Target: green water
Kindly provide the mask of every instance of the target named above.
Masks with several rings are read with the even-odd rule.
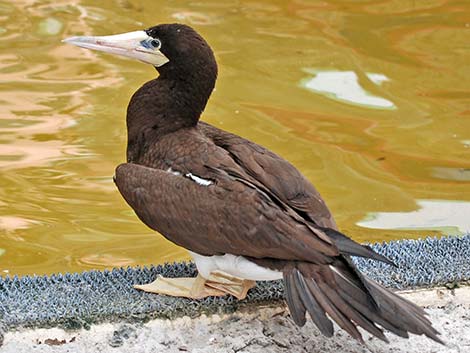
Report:
[[[341,230],[360,241],[375,241],[470,230],[470,3],[466,1],[306,1],[100,1],[61,0],[51,1],[0,0],[0,274],[47,273],[154,263],[186,258],[185,251],[173,245],[141,224],[111,182],[115,166],[125,160],[125,110],[131,94],[157,72],[144,64],[64,45],[60,40],[71,35],[105,35],[141,29],[163,22],[183,22],[194,26],[213,47],[220,66],[217,87],[203,117],[205,121],[258,142],[291,161],[317,186],[335,215]]]

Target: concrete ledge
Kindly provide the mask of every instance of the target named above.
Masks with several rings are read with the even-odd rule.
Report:
[[[390,345],[388,345],[364,332],[367,347],[360,345],[336,326],[335,337],[328,339],[322,336],[309,319],[305,327],[299,328],[292,322],[284,306],[265,306],[255,310],[245,309],[233,314],[203,316],[193,319],[186,317],[170,320],[157,319],[144,323],[111,323],[95,325],[88,330],[83,329],[68,331],[56,328],[48,329],[21,330],[7,333],[2,351],[6,353],[53,352],[74,352],[78,353],[93,352],[137,352],[141,353],[146,352],[192,352],[197,353],[222,352],[239,352],[264,353],[268,352],[357,353],[373,352],[378,353],[403,352],[414,353],[462,353],[470,351],[470,287],[465,287],[450,289],[442,287],[426,290],[406,291],[402,293],[407,298],[427,307],[432,321],[441,333],[447,346],[442,346],[422,336],[413,336],[408,340],[388,334]]]
[[[429,289],[422,289],[398,291],[399,294],[411,301],[423,307],[429,307],[442,308],[454,305],[464,306],[462,307],[470,308],[470,287],[468,283],[462,283],[452,288],[444,287],[437,287]],[[470,311],[469,313],[469,319],[470,317]]]
[[[283,288],[280,282],[261,282],[249,294],[246,300],[238,301],[232,297],[208,298],[201,300],[193,300],[154,295],[135,290],[133,284],[150,282],[159,274],[168,277],[195,276],[195,269],[192,263],[176,263],[146,268],[122,268],[109,271],[91,271],[78,274],[62,274],[39,277],[35,276],[0,278],[0,344],[4,333],[8,332],[4,349],[16,339],[27,341],[25,351],[30,351],[32,337],[36,337],[39,351],[57,343],[60,347],[72,344],[71,339],[80,332],[80,337],[88,337],[90,332],[95,332],[102,341],[94,341],[94,337],[84,338],[83,344],[110,345],[123,345],[133,337],[137,340],[143,340],[153,327],[162,334],[174,338],[175,346],[194,342],[194,352],[212,352],[204,348],[204,335],[219,332],[218,341],[227,343],[226,349],[230,350],[228,341],[224,341],[224,330],[231,329],[227,323],[256,321],[262,332],[275,324],[263,319],[274,313],[272,308],[259,310],[260,305],[283,306]],[[468,329],[468,317],[463,309],[468,303],[455,300],[468,300],[468,294],[457,285],[470,280],[470,234],[458,237],[428,238],[420,240],[405,240],[371,245],[375,250],[393,260],[399,267],[393,267],[374,261],[358,258],[354,260],[361,271],[370,277],[386,286],[400,290],[447,286],[431,292],[414,291],[410,294],[415,302],[429,298],[422,305],[431,305],[431,315],[435,315],[439,324],[441,315]],[[328,347],[335,344],[322,340],[311,324],[301,329],[295,328],[286,314],[278,314],[279,325],[285,327],[294,348],[297,341],[307,345],[305,339],[317,339]],[[62,338],[52,337],[46,342],[47,337],[34,336],[42,332],[57,332],[40,330],[24,331],[29,328],[52,328],[56,329],[63,328],[68,330],[66,344],[62,344]],[[216,314],[210,318],[204,317],[189,321],[203,314]],[[345,334],[338,332],[340,338],[350,342]],[[182,317],[188,318],[174,321],[166,321],[161,319],[177,319]],[[159,333],[152,332],[159,339],[166,341]],[[152,346],[157,350],[162,348],[153,341]],[[219,317],[238,311],[243,313]],[[116,342],[110,342],[112,336],[116,334]],[[247,335],[252,330],[247,326]],[[133,351],[128,346],[125,351]],[[184,330],[197,330],[190,333]],[[201,336],[196,335],[199,329]]]

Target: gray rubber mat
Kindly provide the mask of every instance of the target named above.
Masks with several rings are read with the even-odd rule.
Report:
[[[89,327],[93,323],[116,320],[143,321],[154,318],[171,318],[187,315],[193,317],[205,313],[231,312],[242,306],[250,305],[254,303],[272,303],[283,299],[283,287],[281,282],[261,282],[249,292],[248,298],[240,302],[230,296],[197,300],[169,297],[145,293],[134,289],[133,284],[152,282],[158,274],[168,277],[194,276],[196,272],[193,263],[176,263],[157,266],[138,268],[121,268],[108,271],[90,271],[77,274],[60,274],[49,276],[33,276],[6,278],[0,279],[0,305],[1,331],[19,327],[44,327],[57,326],[67,328]],[[356,258],[355,261],[362,272],[386,286],[399,289],[440,285],[470,280],[470,235],[459,237],[427,238],[423,240],[408,240],[372,245],[375,250],[393,260],[399,266],[395,268],[379,262]]]

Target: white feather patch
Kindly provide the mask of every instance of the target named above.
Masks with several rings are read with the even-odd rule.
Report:
[[[174,171],[171,167],[167,169],[167,173],[168,172],[174,175],[179,176],[181,175],[181,173],[175,170]]]
[[[188,173],[184,175],[184,176],[192,180],[198,184],[199,185],[204,186],[208,186],[214,183],[210,180],[205,179],[191,173]],[[176,170],[173,170],[170,166],[166,171],[176,176],[180,176],[183,174],[182,173]]]
[[[208,186],[212,184],[213,184],[213,182],[209,180],[204,179],[195,175],[191,173],[188,173],[184,175],[187,177],[188,177],[194,181],[198,184],[204,186]]]
[[[281,272],[260,266],[250,261],[244,257],[231,254],[209,256],[205,256],[189,251],[196,264],[198,270],[203,277],[208,278],[211,272],[217,271],[221,271],[239,278],[257,281],[266,281],[282,279],[283,276]]]

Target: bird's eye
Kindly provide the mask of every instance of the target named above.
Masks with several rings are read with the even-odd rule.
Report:
[[[161,42],[157,39],[151,39],[149,42],[149,43],[153,48],[158,49],[161,47]]]
[[[151,38],[149,39],[147,39],[140,42],[141,45],[146,48],[149,49],[153,50],[154,49],[160,49],[161,45],[161,41],[159,39]]]

